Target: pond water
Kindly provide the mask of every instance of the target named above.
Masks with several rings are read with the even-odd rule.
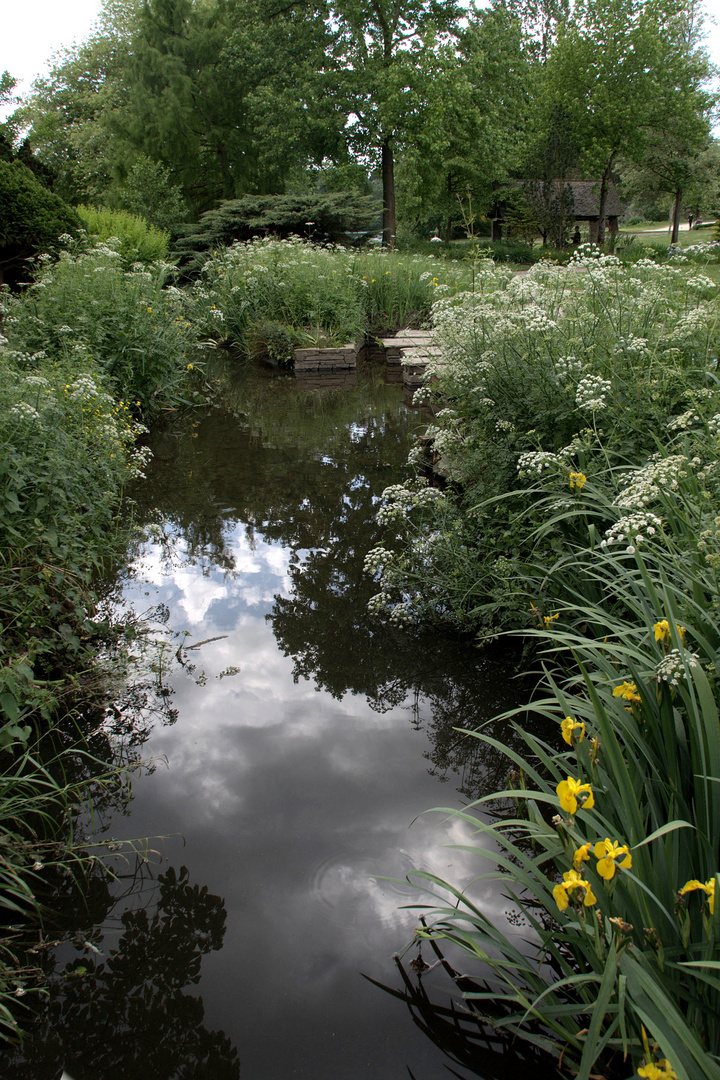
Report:
[[[157,437],[147,479],[134,493],[137,516],[155,527],[119,575],[110,601],[116,612],[140,613],[162,643],[152,651],[152,670],[118,686],[100,733],[116,758],[149,762],[95,812],[106,839],[152,838],[147,863],[118,860],[115,886],[91,882],[87,913],[69,890],[66,905],[74,933],[59,949],[48,1009],[22,1051],[9,1055],[3,1075],[41,1080],[66,1074],[76,1080],[207,1078],[350,1080],[447,1077],[451,1060],[414,1024],[406,1006],[362,977],[362,973],[393,988],[403,985],[393,954],[407,947],[419,915],[402,907],[424,899],[403,879],[416,866],[464,886],[484,869],[472,855],[448,846],[473,842],[469,827],[426,809],[461,804],[505,781],[507,763],[454,730],[475,727],[521,698],[511,660],[480,654],[470,641],[385,626],[366,613],[375,586],[362,574],[363,555],[381,537],[373,513],[382,488],[406,477],[409,440],[424,420],[403,404],[402,389],[369,379],[339,388],[309,390],[292,380],[244,377],[229,391],[228,406],[180,423]],[[461,1076],[513,1074],[513,1061],[456,1053]],[[473,893],[498,921],[509,919],[506,899],[483,883]],[[425,977],[426,988],[446,1004],[450,982],[440,969]]]

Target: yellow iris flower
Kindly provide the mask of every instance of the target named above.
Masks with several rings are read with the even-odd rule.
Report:
[[[606,839],[596,843],[594,849],[595,857],[599,860],[597,864],[597,873],[606,880],[611,880],[615,875],[617,866],[624,868],[630,868],[632,864],[632,857],[629,853],[628,845],[621,845],[617,842]]]
[[[638,704],[642,702],[642,697],[638,694],[636,684],[633,682],[625,681],[613,689],[613,696],[621,698],[628,701],[632,704]]]
[[[678,1080],[677,1075],[670,1065],[667,1059],[661,1059],[656,1062],[652,1062],[638,1069],[638,1075],[644,1078],[644,1080]]]
[[[590,906],[596,903],[596,898],[592,892],[590,884],[582,878],[580,874],[575,870],[570,870],[563,875],[563,882],[555,886],[553,890],[553,897],[559,909],[563,911],[568,907],[569,901],[569,894],[576,889],[582,889],[584,892],[583,902],[584,906]]]
[[[654,624],[653,628],[654,630],[655,640],[663,642],[671,640],[671,631],[669,622],[666,618]],[[684,640],[685,628],[675,623],[677,632],[681,642]]]
[[[573,857],[573,866],[575,870],[579,870],[581,868],[582,862],[590,860],[590,851],[592,844],[588,842],[576,850]]]
[[[679,895],[683,896],[692,891],[704,891],[708,898],[710,914],[714,914],[715,892],[715,877],[704,883],[696,879],[689,880],[679,891]]]
[[[580,797],[582,809],[591,809],[594,805],[594,796],[590,785],[569,777],[557,785],[556,790],[562,809],[572,814],[576,814],[578,807],[578,801]]]
[[[576,721],[572,717],[568,716],[562,721],[561,726],[562,736],[565,742],[572,747],[573,743],[573,732],[578,731],[578,741],[582,742],[585,735],[585,726],[583,722]]]

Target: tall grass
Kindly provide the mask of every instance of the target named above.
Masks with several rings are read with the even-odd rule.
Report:
[[[720,907],[714,901],[720,863],[720,696],[716,668],[720,635],[717,573],[720,566],[719,500],[716,483],[696,464],[672,488],[659,491],[653,505],[660,524],[652,535],[600,547],[597,523],[619,518],[623,492],[612,469],[584,489],[581,530],[575,514],[557,512],[554,492],[534,503],[533,518],[568,534],[568,550],[555,566],[527,566],[527,587],[550,573],[557,606],[532,633],[543,650],[545,695],[531,709],[558,722],[558,745],[544,742],[523,731],[523,710],[508,715],[528,745],[525,755],[507,752],[510,784],[463,811],[447,809],[479,832],[478,859],[496,865],[479,878],[497,880],[523,914],[532,951],[520,947],[459,890],[426,873],[417,874],[417,882],[436,896],[431,925],[418,936],[451,940],[491,972],[491,988],[475,995],[491,1015],[498,1001],[508,1008],[497,1024],[553,1054],[566,1070],[586,1080],[592,1075],[627,1076],[636,1068],[658,1068],[641,1075],[693,1080],[720,1076]],[[493,821],[482,805],[500,797],[515,800],[516,817]],[[713,436],[704,441],[706,465],[718,459]],[[501,750],[502,746],[479,730],[470,736]],[[689,448],[696,459],[701,445],[696,437]],[[499,847],[499,856],[483,837],[490,835]],[[575,804],[567,789],[579,786]]]

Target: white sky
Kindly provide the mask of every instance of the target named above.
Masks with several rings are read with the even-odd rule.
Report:
[[[27,93],[35,76],[47,73],[49,60],[57,51],[87,37],[101,9],[101,0],[0,0],[0,72],[7,69],[18,81],[17,91]],[[707,42],[713,62],[720,67],[720,25],[711,26]],[[715,0],[708,0],[707,9],[712,11]]]

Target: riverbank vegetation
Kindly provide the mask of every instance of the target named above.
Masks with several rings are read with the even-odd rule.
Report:
[[[125,787],[121,768],[97,752],[103,740],[84,731],[76,710],[97,694],[100,714],[105,695],[96,654],[114,639],[116,666],[123,656],[122,627],[111,629],[97,613],[98,581],[127,548],[132,522],[119,512],[127,482],[140,477],[148,454],[136,440],[165,407],[176,408],[191,392],[188,385],[194,357],[179,295],[165,287],[168,268],[162,264],[123,271],[119,253],[111,243],[40,260],[34,284],[22,294],[2,293],[2,335],[0,339],[0,437],[2,441],[0,517],[0,710],[0,812],[3,828],[3,851],[0,865],[4,934],[0,950],[0,1023],[5,1037],[12,1038],[27,1001],[44,991],[39,957],[26,956],[28,925],[53,929],[52,883],[80,881],[96,860],[72,825],[111,792]]]
[[[205,357],[219,347],[289,367],[296,346],[343,345],[411,326],[431,327],[439,351],[416,402],[433,410],[432,426],[412,457],[419,478],[387,490],[378,514],[388,536],[364,563],[379,585],[371,608],[398,625],[444,623],[487,644],[517,634],[541,657],[544,694],[532,709],[557,723],[557,745],[524,735],[524,713],[513,716],[528,753],[509,752],[508,791],[518,816],[494,822],[461,812],[489,846],[541,959],[530,958],[455,886],[418,876],[437,893],[419,936],[450,939],[487,967],[490,997],[507,1005],[497,1022],[551,1054],[567,1074],[689,1079],[719,1077],[717,877],[719,862],[717,599],[720,433],[718,243],[678,243],[681,213],[710,216],[720,199],[710,77],[699,8],[672,0],[585,0],[573,6],[497,1],[471,12],[453,2],[341,3],[279,8],[263,0],[108,0],[92,38],[63,54],[0,130],[0,276],[13,286],[0,294],[0,465],[0,814],[9,838],[0,861],[0,886],[10,928],[42,916],[39,883],[48,864],[83,858],[69,831],[70,807],[89,798],[99,771],[74,774],[51,732],[69,715],[98,641],[113,632],[97,618],[96,582],[127,546],[131,521],[120,511],[127,482],[143,475],[145,426],[206,401]],[[597,182],[596,236],[603,245],[611,181],[623,187],[637,219],[672,211],[671,240],[609,236],[605,247],[579,246],[564,183],[583,177]],[[0,1025],[9,1037],[31,981],[9,937],[0,951]],[[426,484],[427,466],[444,474],[444,489]],[[13,79],[0,74],[0,103],[12,96]],[[474,736],[501,753],[504,746],[479,731]],[[383,250],[361,245],[373,232]]]
[[[665,266],[646,259],[628,267],[594,249],[585,249],[568,270],[545,266],[519,278],[489,265],[477,278],[478,292],[436,302],[433,314],[442,356],[429,372],[421,395],[440,405],[429,436],[449,482],[443,492],[418,480],[386,490],[380,512],[388,539],[365,560],[383,587],[371,605],[397,622],[442,620],[480,633],[481,641],[512,632],[534,646],[542,667],[539,695],[530,711],[557,722],[557,744],[525,734],[526,754],[508,751],[508,787],[455,814],[477,832],[480,880],[497,879],[520,910],[534,954],[488,919],[467,891],[419,872],[416,883],[433,894],[417,937],[451,941],[480,964],[488,986],[470,996],[483,1015],[553,1055],[570,1073],[628,1076],[718,1077],[717,926],[719,727],[720,688],[717,677],[720,490],[718,475],[720,302],[717,283],[681,255]],[[517,815],[493,819],[482,806],[499,798],[513,799]],[[526,709],[505,717],[520,734],[526,730]],[[502,743],[481,730],[470,735],[502,752]]]

